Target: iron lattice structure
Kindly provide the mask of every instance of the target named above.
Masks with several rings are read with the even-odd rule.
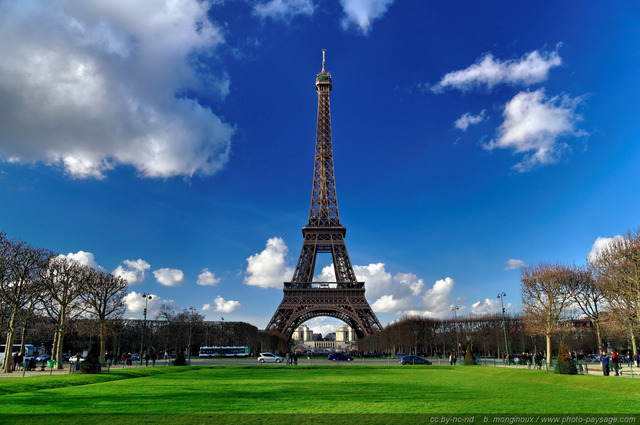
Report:
[[[316,90],[318,94],[318,109],[313,184],[308,225],[302,228],[303,238],[303,246],[291,282],[284,282],[284,298],[265,330],[280,334],[288,340],[296,328],[311,318],[322,316],[336,317],[348,324],[360,338],[382,329],[381,325],[365,297],[364,282],[358,282],[350,260],[345,243],[346,228],[340,224],[335,182],[331,128],[330,105],[330,93],[332,89],[331,75],[326,71],[323,50],[323,67],[316,79]],[[336,282],[312,282],[318,253],[332,253]]]

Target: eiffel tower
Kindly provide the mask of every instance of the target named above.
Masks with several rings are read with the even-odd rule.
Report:
[[[329,99],[332,88],[331,75],[325,70],[325,50],[323,50],[322,70],[316,77],[316,90],[318,94],[318,110],[313,185],[308,225],[302,228],[304,240],[299,258],[291,282],[284,282],[284,298],[267,326],[266,330],[280,335],[288,340],[296,328],[310,319],[321,316],[328,316],[337,318],[348,324],[360,339],[383,328],[365,298],[364,282],[358,282],[348,255],[344,239],[347,229],[340,224],[335,184]],[[331,253],[333,261],[336,282],[313,282],[317,253]]]

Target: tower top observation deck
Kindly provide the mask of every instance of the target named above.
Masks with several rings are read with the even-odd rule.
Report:
[[[325,57],[326,49],[322,49],[323,55],[322,69],[321,73],[317,74],[316,83],[316,90],[319,91],[321,86],[324,87],[328,87],[329,91],[330,91],[332,87],[331,74],[326,71],[325,66]]]

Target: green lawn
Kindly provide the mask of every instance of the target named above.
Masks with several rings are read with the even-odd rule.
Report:
[[[0,379],[0,422],[7,423],[185,423],[243,422],[260,423],[359,423],[424,422],[420,414],[437,415],[488,415],[587,414],[627,414],[640,415],[640,379],[591,376],[559,376],[535,370],[482,367],[394,366],[369,366],[344,365],[321,367],[248,366],[204,367],[166,367],[114,370],[110,374],[48,376]],[[230,417],[217,415],[236,414]]]

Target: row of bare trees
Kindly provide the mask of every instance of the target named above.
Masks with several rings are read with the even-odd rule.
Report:
[[[622,329],[626,335],[634,355],[638,353],[636,339],[640,324],[640,230],[613,239],[599,252],[589,257],[586,266],[541,263],[536,265],[522,267],[521,276],[522,302],[525,323],[525,330],[528,334],[543,336],[546,341],[546,352],[551,352],[551,338],[560,332],[569,317],[577,315],[588,319],[596,335],[599,352],[603,350],[603,326]],[[548,363],[551,356],[547,356]]]
[[[0,335],[6,334],[6,354],[10,353],[19,329],[21,333],[23,346],[28,325],[34,316],[45,316],[54,324],[54,338],[52,357],[58,361],[58,367],[62,369],[62,349],[66,333],[70,331],[70,323],[77,318],[90,318],[96,321],[101,345],[101,361],[104,361],[108,321],[122,316],[124,309],[124,298],[127,283],[123,278],[83,265],[74,260],[45,249],[34,247],[23,241],[7,238],[5,233],[0,232]],[[11,370],[11,355],[5,355],[2,369],[6,373]]]

